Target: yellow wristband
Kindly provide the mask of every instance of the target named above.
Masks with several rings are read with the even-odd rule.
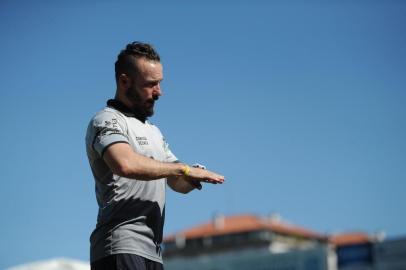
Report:
[[[190,171],[190,167],[188,165],[184,165],[184,166],[182,170],[183,174],[186,176],[188,176]]]

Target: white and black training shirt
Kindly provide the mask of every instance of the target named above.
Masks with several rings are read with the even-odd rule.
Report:
[[[158,128],[147,121],[141,121],[121,103],[115,100],[109,100],[106,107],[95,115],[91,120],[88,127],[86,137],[86,146],[87,154],[95,182],[96,196],[99,207],[97,225],[90,238],[91,246],[91,262],[113,254],[125,253],[136,254],[145,258],[162,263],[161,247],[165,210],[165,196],[166,178],[150,181],[143,181],[121,177],[114,174],[103,160],[103,155],[108,146],[117,143],[127,143],[139,154],[164,162],[174,162],[178,160],[170,150],[163,136]]]

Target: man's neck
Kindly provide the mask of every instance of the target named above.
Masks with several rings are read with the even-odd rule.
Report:
[[[107,106],[115,109],[119,111],[125,115],[129,117],[134,117],[144,123],[147,119],[147,118],[144,114],[133,108],[132,108],[126,104],[121,100],[117,99],[117,95],[115,98],[116,99],[111,99],[107,101]]]

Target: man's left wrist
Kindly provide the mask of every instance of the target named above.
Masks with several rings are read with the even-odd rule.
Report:
[[[190,171],[191,169],[187,164],[183,164],[182,170],[182,174],[185,176],[189,176]]]

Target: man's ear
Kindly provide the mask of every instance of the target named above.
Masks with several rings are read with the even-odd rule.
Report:
[[[124,74],[120,74],[118,79],[118,83],[121,89],[125,89],[126,90],[130,87],[132,82],[131,83],[131,79],[128,75],[123,73]]]

